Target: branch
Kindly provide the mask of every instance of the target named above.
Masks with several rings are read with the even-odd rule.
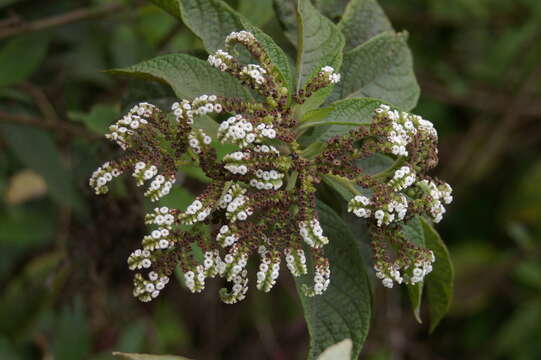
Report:
[[[90,140],[93,140],[101,138],[99,135],[89,132],[83,128],[76,125],[61,121],[53,123],[45,121],[43,119],[35,117],[23,115],[13,114],[2,111],[0,111],[0,121],[5,122],[15,123],[33,126],[47,130],[53,130],[63,132],[72,135],[83,137]]]
[[[9,37],[24,33],[32,32],[63,25],[112,13],[123,7],[124,4],[116,3],[108,6],[97,8],[86,8],[78,9],[73,11],[43,19],[30,22],[23,22],[16,26],[5,26],[0,29],[0,39]]]

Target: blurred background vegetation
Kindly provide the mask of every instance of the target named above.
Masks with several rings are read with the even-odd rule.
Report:
[[[303,359],[308,339],[294,284],[286,275],[269,295],[251,291],[246,301],[236,305],[223,305],[217,298],[218,283],[212,283],[203,295],[193,295],[173,283],[156,301],[143,305],[131,296],[131,276],[125,261],[145,232],[143,214],[148,205],[129,179],[119,182],[108,196],[95,197],[87,185],[88,176],[99,165],[119,152],[101,136],[132,101],[171,97],[170,89],[148,82],[129,82],[106,75],[102,70],[127,66],[162,53],[185,52],[204,57],[203,45],[182,25],[147,1],[77,0],[0,0],[0,359],[111,360],[111,351],[181,354],[196,359]],[[541,0],[386,0],[381,2],[396,29],[408,31],[422,93],[416,112],[433,121],[441,133],[438,175],[454,186],[456,200],[438,229],[449,246],[456,270],[455,299],[450,314],[430,336],[426,324],[416,324],[403,290],[375,290],[375,320],[362,354],[362,359],[541,359]],[[284,47],[293,49],[279,31],[270,0],[237,0],[229,3],[279,40]],[[187,172],[182,185],[162,202],[184,207],[200,188],[198,173]]]

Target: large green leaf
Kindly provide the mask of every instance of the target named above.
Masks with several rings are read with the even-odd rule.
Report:
[[[0,133],[5,141],[13,152],[20,160],[24,164],[38,173],[46,180],[48,191],[52,198],[63,205],[71,206],[80,213],[84,213],[84,206],[83,201],[73,183],[72,175],[63,162],[60,154],[50,134],[42,130],[24,125],[16,124],[6,124],[0,124]]]
[[[170,54],[157,57],[129,67],[124,69],[120,69],[108,70],[109,73],[149,79],[163,82],[171,86],[175,93],[180,98],[192,98],[204,94],[212,94],[221,96],[238,97],[248,100],[252,97],[245,88],[235,79],[229,75],[221,72],[208,64],[207,62],[185,54]]]
[[[303,140],[311,143],[313,141],[325,141],[335,136],[343,135],[358,126],[370,124],[375,110],[378,106],[382,104],[381,100],[369,98],[362,98],[360,99],[349,99],[338,101],[326,107],[308,112],[303,118],[301,128],[308,128],[315,127],[315,129],[307,136],[308,140]]]
[[[287,56],[275,43],[272,38],[250,23],[247,19],[220,0],[151,0],[157,5],[183,21],[197,36],[201,38],[208,52],[213,53],[218,49],[223,48],[225,44],[225,39],[227,35],[234,31],[244,30],[251,31],[266,51],[286,85],[291,89],[292,77]]]
[[[380,99],[406,111],[410,110],[416,105],[419,95],[419,88],[413,70],[413,63],[411,53],[407,45],[407,34],[387,32],[377,36],[346,53],[341,71],[342,79],[335,87],[333,92],[329,98],[328,102],[346,98],[370,97]]]
[[[246,17],[250,22],[256,26],[262,26],[270,20],[274,16],[273,7],[273,0],[260,0],[256,1],[250,0],[239,0],[237,9],[239,13]]]
[[[318,73],[323,66],[332,66],[337,72],[342,62],[342,52],[344,45],[344,38],[342,34],[335,24],[316,10],[309,0],[299,0],[298,11],[298,21],[299,25],[298,38],[297,70],[298,72],[297,85],[297,89],[301,89],[304,85]]]
[[[47,36],[45,36],[41,33],[33,33],[19,36],[5,44],[0,50],[0,69],[2,69],[0,80],[0,88],[26,79],[35,71],[45,56],[48,46],[49,41]]]
[[[434,253],[436,260],[433,266],[433,271],[426,277],[425,281],[428,304],[429,308],[430,322],[430,331],[432,332],[437,326],[441,320],[447,313],[450,307],[452,301],[453,291],[454,269],[451,261],[449,252],[439,235],[427,221],[421,218],[425,241],[427,248],[431,249]]]
[[[353,348],[351,358],[356,359],[367,335],[370,323],[372,306],[371,301],[371,290],[361,253],[359,235],[366,236],[365,231],[355,237],[340,217],[329,206],[319,202],[318,207],[319,218],[324,231],[330,242],[325,249],[325,254],[329,259],[331,267],[331,282],[329,287],[323,295],[311,297],[306,297],[299,291],[310,336],[310,342],[309,359],[314,359],[328,347],[344,339],[353,339]],[[307,276],[297,282],[299,290],[303,283],[311,283],[312,279]]]
[[[376,0],[351,0],[345,10],[342,18],[338,24],[338,28],[341,30],[345,37],[346,43],[346,50],[349,50],[367,41],[373,37],[383,32],[393,31],[392,25],[382,9],[379,5]]]
[[[113,354],[114,356],[120,358],[118,359],[131,360],[190,360],[187,358],[179,356],[167,355],[158,355],[144,354],[128,353],[114,352]]]
[[[273,3],[275,12],[280,23],[282,27],[284,34],[289,41],[296,47],[298,39],[297,12],[297,0],[274,0]]]
[[[150,0],[176,17],[181,19],[197,36],[201,38],[205,47],[209,53],[213,53],[219,49],[223,49],[225,44],[225,38],[230,32],[242,30],[243,28],[239,15],[225,3],[219,0]]]

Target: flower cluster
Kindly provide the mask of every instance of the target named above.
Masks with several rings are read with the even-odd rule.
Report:
[[[110,133],[106,134],[106,138],[113,140],[125,151],[130,145],[130,138],[140,127],[147,125],[153,115],[157,110],[156,106],[146,103],[140,103],[132,108],[126,115],[115,124],[109,127]]]
[[[108,192],[108,188],[107,184],[115,178],[122,174],[121,170],[114,165],[116,164],[109,162],[105,162],[102,166],[95,170],[90,179],[89,183],[92,188],[94,188],[96,194],[103,194]]]
[[[303,149],[297,138],[303,134],[293,107],[304,102],[316,92],[340,81],[340,75],[330,66],[322,67],[302,88],[292,94],[258,38],[247,31],[233,32],[226,39],[226,47],[207,57],[210,65],[234,77],[254,94],[259,102],[208,94],[174,102],[168,112],[146,103],[136,105],[124,117],[111,127],[107,136],[127,152],[118,160],[105,163],[90,177],[90,184],[97,194],[107,193],[110,180],[124,173],[131,173],[138,187],[149,181],[145,195],[153,202],[168,194],[174,185],[179,164],[197,165],[211,181],[186,209],[157,207],[144,217],[150,231],[128,259],[128,267],[134,271],[134,295],[142,301],[150,301],[159,294],[177,268],[181,270],[186,288],[195,293],[203,291],[207,279],[217,277],[229,284],[218,292],[223,302],[234,303],[246,298],[249,280],[247,265],[251,259],[260,259],[255,284],[257,289],[268,293],[277,282],[282,262],[294,277],[310,275],[314,285],[305,284],[302,288],[306,296],[322,295],[328,287],[332,276],[330,262],[325,256],[324,247],[333,241],[324,234],[325,224],[320,222],[316,207],[316,194],[329,176],[344,184],[354,192],[347,209],[368,223],[373,239],[376,275],[389,288],[395,283],[418,283],[430,272],[434,258],[430,251],[413,245],[405,239],[401,227],[415,216],[429,216],[437,223],[452,199],[450,186],[425,174],[437,164],[437,134],[431,123],[415,115],[399,112],[384,104],[375,110],[372,123],[357,127],[348,133],[328,140],[320,153],[310,157],[303,156]],[[367,174],[356,164],[378,152],[395,161],[390,168],[378,174]],[[200,124],[200,116],[216,116],[222,120],[215,131]],[[244,47],[253,59],[248,64],[233,56],[235,46]],[[215,147],[218,142],[230,145],[231,151],[219,159]]]

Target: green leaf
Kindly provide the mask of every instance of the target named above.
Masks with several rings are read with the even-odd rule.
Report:
[[[313,141],[325,141],[335,136],[343,135],[356,127],[363,125],[368,125],[371,123],[374,111],[382,102],[381,100],[368,98],[363,98],[359,99],[349,99],[338,101],[326,107],[308,112],[304,117],[300,129],[312,127],[316,127],[312,133],[308,135],[309,139],[305,141],[309,143]]]
[[[419,95],[419,88],[413,70],[413,65],[411,53],[407,45],[407,34],[387,32],[379,35],[353,49],[345,54],[341,72],[342,80],[334,88],[333,92],[327,101],[331,102],[339,99],[365,97],[377,98],[389,103],[407,112],[416,106]]]
[[[379,153],[376,153],[368,157],[358,160],[356,164],[363,172],[369,175],[377,174],[387,170],[396,164],[396,160],[391,158],[390,156]]]
[[[298,35],[297,16],[297,0],[274,0],[273,3],[275,12],[283,30],[284,34],[289,41],[297,48]]]
[[[276,68],[278,74],[288,89],[290,94],[293,92],[294,87],[293,82],[293,78],[288,57],[279,46],[275,43],[271,37],[251,24],[246,19],[241,19],[245,29],[253,34],[265,50],[271,61]]]
[[[183,187],[174,187],[169,194],[162,198],[161,198],[159,202],[160,206],[166,206],[172,208],[177,208],[184,209],[190,205],[193,201],[195,197],[192,193]]]
[[[84,203],[73,183],[73,179],[71,173],[62,162],[61,155],[51,137],[47,132],[28,126],[16,124],[6,124],[0,124],[0,131],[5,141],[16,156],[27,166],[43,176],[48,186],[48,191],[52,198],[61,204],[73,207],[77,211],[81,213],[85,213]]]
[[[354,237],[345,223],[332,209],[323,203],[318,203],[319,218],[325,234],[330,242],[325,249],[325,255],[329,258],[331,269],[331,283],[323,295],[308,297],[304,296],[300,289],[303,283],[312,281],[309,277],[296,281],[310,335],[310,342],[309,359],[315,359],[328,347],[344,339],[352,339],[353,343],[351,358],[356,358],[367,335],[370,323],[372,307],[371,291],[362,256],[358,236]]]
[[[327,348],[316,360],[347,360],[351,359],[351,355],[353,343],[352,343],[351,339],[346,339],[342,341]]]
[[[335,191],[346,201],[350,200],[359,193],[363,193],[363,189],[357,185],[351,183],[348,179],[337,176],[327,174],[323,176],[323,182],[329,186]]]
[[[167,355],[159,355],[141,354],[129,353],[113,352],[113,355],[121,359],[128,360],[190,360],[187,358],[179,356]]]
[[[107,105],[102,104],[98,104],[92,107],[90,113],[74,112],[69,112],[68,115],[70,119],[84,123],[87,128],[98,134],[102,134],[103,135],[107,133],[109,126],[119,118],[120,112],[117,106]]]
[[[245,18],[230,7],[225,3],[219,0],[152,0],[152,1],[183,21],[196,35],[202,39],[208,52],[213,54],[217,49],[224,48],[226,36],[234,31],[245,30],[252,32],[269,56],[272,62],[276,67],[280,76],[291,92],[292,90],[292,77],[288,59],[286,54],[275,43],[272,38],[253,25]]]
[[[426,245],[424,235],[423,227],[419,216],[415,216],[402,226],[402,231],[406,239],[416,245],[424,248]],[[423,287],[423,283],[421,282],[414,285],[407,285],[407,289],[415,319],[420,323],[423,323],[420,314],[422,301]]]
[[[429,309],[430,321],[430,332],[434,331],[441,320],[447,313],[451,305],[453,293],[453,289],[454,271],[449,252],[439,235],[427,221],[421,218],[422,225],[424,233],[426,247],[433,250],[436,260],[433,266],[433,271],[426,277],[425,282]]]
[[[43,35],[43,33],[32,33],[18,36],[4,45],[0,50],[0,69],[2,69],[2,74],[0,77],[0,87],[8,86],[28,78],[37,68],[44,58],[46,54],[49,42],[48,37]]]
[[[207,62],[185,54],[170,54],[157,57],[152,59],[129,67],[124,69],[115,69],[107,71],[116,75],[123,75],[160,81],[171,86],[178,98],[192,98],[204,94],[212,94],[220,96],[239,97],[249,101],[252,97],[245,88],[235,79],[229,75],[221,72],[208,64]]]
[[[244,16],[253,24],[260,27],[272,19],[273,15],[273,0],[260,0],[256,1],[250,0],[239,0],[238,12]]]
[[[157,6],[161,8],[168,13],[173,16],[180,20],[182,20],[182,16],[181,12],[180,3],[181,0],[149,0]]]
[[[219,0],[151,0],[152,2],[161,7],[172,15],[182,20],[186,26],[192,30],[203,42],[206,49],[209,53],[213,53],[219,49],[223,49],[225,44],[225,38],[229,33],[243,29],[239,15],[225,3]]]
[[[334,20],[342,15],[344,11],[350,0],[315,0],[315,5],[319,10],[323,14],[328,17]]]
[[[376,0],[351,0],[345,10],[342,18],[338,24],[338,28],[341,30],[345,37],[346,43],[346,50],[349,50],[367,41],[377,35],[384,32],[393,31],[392,25],[382,9]]]
[[[301,89],[304,85],[318,73],[323,66],[331,66],[338,72],[342,63],[342,52],[344,45],[344,38],[342,34],[335,24],[316,10],[309,0],[299,0],[298,10],[297,14],[299,27],[298,38],[297,69],[298,73],[297,84],[297,89]]]
[[[420,315],[422,301],[423,287],[423,283],[421,282],[413,285],[407,284],[407,290],[414,316],[417,322],[421,324],[422,322],[421,313]]]

